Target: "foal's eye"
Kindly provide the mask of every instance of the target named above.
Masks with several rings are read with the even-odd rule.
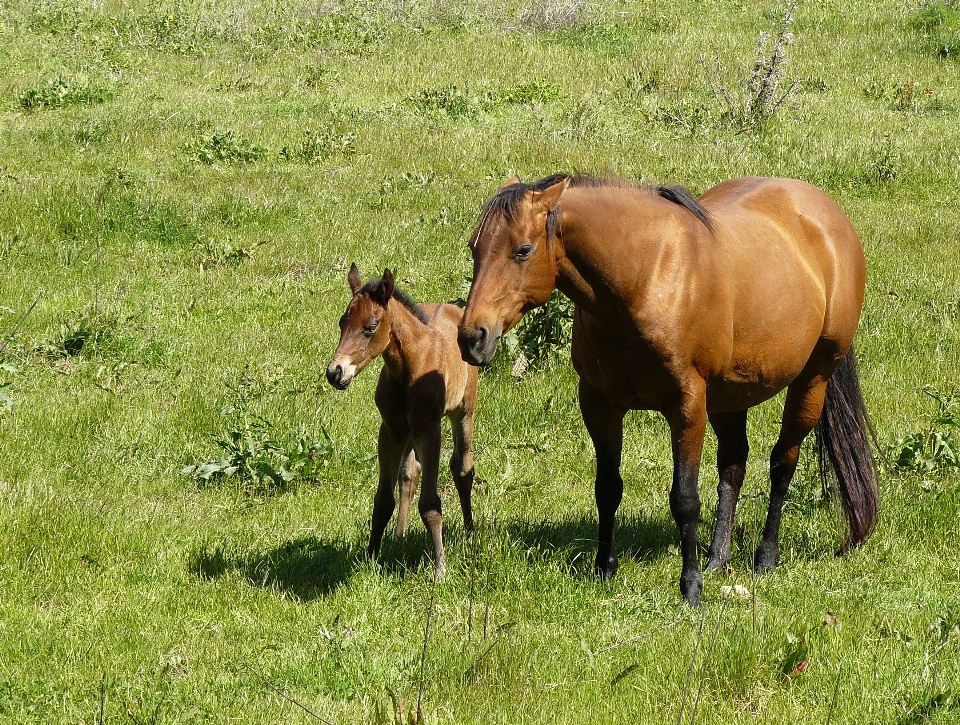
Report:
[[[379,321],[374,321],[364,326],[363,330],[363,334],[368,337],[372,337],[375,333],[379,325]]]
[[[524,261],[528,259],[532,251],[532,245],[528,244],[523,244],[525,245],[520,246],[515,253],[515,258],[519,261]]]

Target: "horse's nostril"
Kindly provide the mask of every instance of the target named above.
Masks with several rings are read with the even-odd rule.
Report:
[[[342,380],[343,370],[341,365],[337,365],[336,367],[328,367],[327,372],[327,378],[330,383],[336,385]]]
[[[476,330],[472,344],[473,349],[478,350],[484,348],[488,335],[488,329],[479,325]]]

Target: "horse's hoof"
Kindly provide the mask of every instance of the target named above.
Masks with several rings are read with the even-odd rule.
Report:
[[[756,574],[763,574],[772,573],[777,567],[779,560],[779,553],[778,549],[764,547],[762,544],[755,553],[754,566]]]
[[[604,559],[598,557],[595,562],[595,571],[601,576],[604,581],[609,581],[615,576],[618,569],[618,559],[615,557],[611,557]]]
[[[680,585],[681,593],[687,604],[694,608],[699,607],[703,585],[702,577],[698,571],[692,575],[681,576]]]

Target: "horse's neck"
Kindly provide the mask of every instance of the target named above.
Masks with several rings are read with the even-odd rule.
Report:
[[[624,201],[616,200],[617,205],[613,208],[587,194],[570,194],[571,199],[563,198],[560,225],[560,237],[557,242],[557,287],[577,305],[599,320],[609,316],[614,309],[623,309],[623,301],[628,292],[625,287],[635,288],[644,286],[651,273],[651,265],[646,262],[658,259],[662,241],[652,235],[644,233],[642,219],[654,212],[645,210],[642,197],[637,204],[630,199]],[[624,204],[638,223],[631,226],[631,231],[624,235],[620,204]]]
[[[390,320],[390,342],[383,353],[384,362],[391,375],[398,381],[406,381],[414,373],[419,357],[417,351],[425,332],[429,330],[406,306],[394,299],[390,299],[387,310]]]

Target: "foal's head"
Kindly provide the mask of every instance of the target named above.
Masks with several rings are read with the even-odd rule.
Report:
[[[459,340],[464,360],[476,365],[486,364],[492,359],[501,335],[517,324],[525,312],[548,301],[555,286],[557,271],[557,262],[554,251],[560,197],[569,182],[568,176],[559,175],[528,184],[522,183],[518,177],[508,180],[486,205],[480,222],[471,242],[474,265],[473,281],[460,329]]]
[[[342,390],[347,388],[357,374],[371,361],[380,355],[386,348],[390,339],[390,324],[387,318],[387,305],[394,292],[394,278],[390,268],[385,269],[382,278],[364,285],[354,263],[347,277],[353,296],[339,323],[341,334],[339,344],[327,368],[327,380],[335,387]]]

